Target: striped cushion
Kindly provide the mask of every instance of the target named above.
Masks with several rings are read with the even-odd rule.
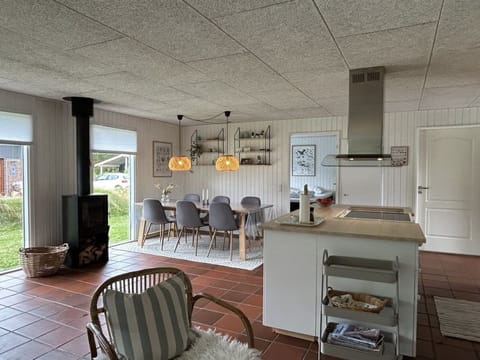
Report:
[[[140,294],[127,294],[113,290],[106,290],[104,297],[104,306],[106,310],[107,322],[112,334],[117,353],[126,359],[146,359],[165,360],[170,359],[182,353],[188,347],[189,324],[184,282],[181,276],[186,276],[181,273],[170,278]]]

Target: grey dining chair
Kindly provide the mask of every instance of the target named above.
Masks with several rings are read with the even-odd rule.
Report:
[[[189,193],[184,195],[183,200],[185,200],[195,202],[200,202],[201,200],[201,198],[199,194]]]
[[[232,261],[233,253],[233,231],[237,230],[239,229],[238,225],[231,208],[229,204],[222,202],[215,202],[210,205],[209,210],[210,219],[209,226],[213,229],[213,233],[211,236],[207,257],[208,257],[211,251],[214,242],[215,242],[217,231],[223,231],[224,233],[229,235],[230,259]],[[225,234],[224,237],[225,240]]]
[[[175,247],[174,252],[177,250],[178,246],[183,235],[187,238],[187,233],[188,229],[192,229],[192,244],[195,244],[195,255],[197,255],[198,249],[199,233],[199,229],[204,226],[208,226],[208,224],[200,218],[198,209],[192,201],[182,200],[176,201],[176,218],[178,231],[178,235],[177,242]]]
[[[164,240],[165,234],[165,225],[169,224],[168,235],[169,240],[171,229],[172,224],[175,228],[176,223],[176,219],[174,216],[170,216],[166,215],[165,211],[161,203],[158,199],[150,198],[146,198],[143,202],[143,216],[148,225],[145,233],[142,240],[141,244],[142,248],[152,225],[160,225],[160,232],[161,250],[163,251]]]
[[[240,205],[247,209],[252,209],[248,214],[246,218],[245,226],[246,234],[250,240],[251,237],[255,238],[255,237],[264,235],[259,231],[257,224],[264,222],[264,217],[263,210],[258,209],[261,205],[261,198],[254,196],[246,196],[241,199]]]
[[[213,197],[211,201],[211,203],[223,202],[224,203],[230,204],[230,198],[227,196],[218,195],[214,197]]]

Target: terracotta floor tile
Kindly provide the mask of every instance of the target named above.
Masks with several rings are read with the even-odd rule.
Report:
[[[203,324],[211,325],[215,323],[221,318],[225,315],[224,314],[219,312],[211,311],[204,309],[196,309],[195,311],[194,309],[192,316],[192,320],[196,321]]]
[[[41,319],[40,318],[36,316],[27,313],[24,313],[20,314],[2,321],[0,321],[0,327],[7,330],[12,331],[37,321]]]
[[[253,323],[252,321],[252,326],[254,334],[255,337],[258,338],[267,340],[272,341],[279,335],[276,333],[269,327],[264,326],[261,322],[255,321]]]
[[[237,316],[228,314],[226,315],[225,315],[213,324],[216,327],[238,333],[242,332],[244,329],[243,323],[241,321]]]
[[[272,345],[267,349],[262,357],[265,360],[302,360],[307,351],[304,349],[299,348],[280,343],[274,343],[270,344]]]
[[[33,339],[37,337],[41,336],[61,326],[61,325],[55,322],[50,321],[46,319],[42,319],[25,326],[18,329],[14,331],[19,334]]]
[[[1,354],[11,349],[21,345],[22,344],[30,341],[30,339],[12,332],[10,332],[1,336],[0,337],[0,354]],[[2,355],[0,355],[0,359],[1,357],[3,359]]]
[[[303,348],[306,350],[310,347],[311,341],[309,341],[280,334],[279,334],[275,341],[281,343],[286,344],[292,346]]]
[[[39,298],[30,298],[32,299],[28,300],[22,302],[15,305],[15,309],[27,312],[46,304],[47,304],[47,301]]]
[[[31,310],[31,313],[37,315],[37,316],[48,317],[55,315],[62,312],[63,311],[64,311],[69,308],[63,305],[51,302],[47,302],[47,303],[41,306]]]
[[[14,309],[10,307],[2,307],[4,308],[0,309],[0,319],[5,320],[12,317],[16,316],[20,316],[22,313],[21,311]]]
[[[237,291],[244,292],[249,294],[253,294],[257,292],[259,289],[259,287],[255,285],[245,284],[240,283],[232,288],[233,291]]]
[[[417,327],[417,339],[420,339],[428,341],[432,341],[432,336],[430,331],[430,327],[426,326],[420,326],[422,325],[418,326]]]
[[[85,311],[76,309],[74,308],[68,308],[63,311],[53,315],[48,318],[53,321],[57,321],[62,323],[67,324],[75,320],[85,318],[85,317],[89,318],[89,313]]]
[[[64,351],[58,350],[53,350],[37,358],[36,360],[78,360],[78,356],[73,354],[68,353]]]
[[[263,306],[263,297],[259,295],[254,295],[251,295],[244,300],[243,302],[247,304],[258,306]]]
[[[81,331],[68,327],[64,326],[60,326],[60,327],[46,334],[41,336],[36,339],[37,341],[57,347],[64,344],[77,337],[83,334],[85,331]]]
[[[222,299],[226,301],[233,302],[241,302],[245,299],[250,296],[249,294],[241,292],[233,291],[229,291],[222,295]]]
[[[15,295],[16,295],[16,292],[8,289],[2,288],[0,288],[0,299],[1,299]]]
[[[480,302],[480,293],[474,293],[461,291],[457,291],[453,290],[454,298],[459,299],[472,301],[476,302]]]
[[[422,356],[430,359],[434,359],[435,357],[433,351],[433,346],[432,342],[419,339],[417,339],[417,346],[416,353],[418,356]]]
[[[319,344],[275,334],[270,328],[262,326],[263,278],[263,267],[251,271],[223,267],[124,251],[111,248],[109,264],[79,269],[61,269],[57,276],[45,278],[26,278],[22,270],[0,276],[0,288],[10,291],[1,293],[0,304],[0,321],[13,324],[15,317],[22,321],[33,315],[31,322],[11,333],[0,327],[0,353],[8,351],[12,357],[19,357],[19,352],[31,346],[32,357],[43,359],[88,359],[88,347],[85,340],[85,323],[89,321],[88,310],[91,290],[110,276],[130,270],[148,267],[174,266],[188,273],[196,289],[221,297],[225,295],[251,319],[257,345],[267,359],[316,359]],[[480,360],[480,344],[453,338],[443,337],[439,331],[433,296],[445,296],[475,300],[480,293],[480,258],[422,252],[420,254],[421,270],[419,280],[419,292],[425,294],[419,299],[418,312],[418,354],[416,360],[443,359],[457,353],[453,359],[469,359],[473,353]],[[236,317],[214,303],[202,301],[195,312],[193,324],[203,328],[216,327],[218,331],[245,341],[243,325]],[[468,272],[458,270],[459,266],[467,263]],[[44,345],[49,351],[43,355],[35,354],[45,350]],[[322,355],[322,360],[330,360],[335,358]],[[62,326],[59,321],[68,322],[69,326]],[[248,295],[241,299],[240,293]],[[23,344],[24,347],[10,348]],[[29,341],[36,337],[36,342]]]
[[[240,303],[236,305],[239,309],[243,311],[246,316],[248,317],[250,321],[256,320],[261,314],[262,313],[262,309],[261,307],[245,304]]]
[[[84,334],[64,344],[57,349],[62,350],[79,356],[83,356],[89,354],[89,348],[87,336],[88,335]]]
[[[436,360],[450,360],[454,359],[469,360],[478,360],[475,351],[473,350],[464,349],[448,345],[440,344],[435,344]]]
[[[49,352],[51,349],[49,346],[35,341],[30,341],[14,348],[6,352],[1,354],[2,360],[8,360],[29,359],[35,359],[40,356]]]
[[[25,301],[32,299],[32,297],[27,295],[19,294],[15,293],[14,295],[6,297],[0,299],[0,304],[6,306],[10,306],[15,305],[14,307],[16,308],[16,304],[17,305]]]

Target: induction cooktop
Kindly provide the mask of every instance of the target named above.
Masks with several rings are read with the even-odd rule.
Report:
[[[383,220],[404,221],[411,221],[409,214],[405,213],[392,212],[384,211],[373,211],[355,210],[351,210],[341,217],[351,218],[364,219],[379,219]]]

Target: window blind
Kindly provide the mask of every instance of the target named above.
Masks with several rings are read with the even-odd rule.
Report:
[[[98,152],[121,153],[136,154],[137,150],[137,136],[136,131],[128,130],[97,125],[91,125],[91,150]]]
[[[0,112],[0,141],[4,143],[28,144],[32,143],[33,139],[33,133],[32,118],[30,115],[14,113],[4,112]]]

